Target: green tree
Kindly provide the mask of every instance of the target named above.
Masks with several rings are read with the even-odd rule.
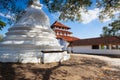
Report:
[[[68,20],[68,19],[72,21],[81,21],[81,13],[80,15],[81,11],[85,10],[84,11],[88,10],[86,9],[91,6],[92,2],[91,0],[43,0],[43,1],[46,5],[47,6],[49,11],[52,12],[59,12],[60,14],[59,19],[64,20]]]
[[[44,2],[47,6],[50,12],[60,12],[60,16],[59,18],[63,20],[69,19],[73,21],[81,21],[81,16],[80,12],[84,10],[85,11],[90,7],[92,6],[93,0],[43,0]],[[115,16],[114,12],[116,11],[120,11],[120,0],[94,0],[95,3],[96,1],[96,7],[100,9],[102,9],[99,16],[100,20],[102,20],[106,18],[106,17],[113,18]],[[120,17],[120,14],[119,15]]]
[[[111,36],[110,33],[111,32],[110,28],[109,28],[106,26],[103,27],[103,33],[99,36],[103,37],[107,36]]]
[[[48,10],[53,13],[58,12],[59,12],[60,16],[59,17],[60,20],[64,20],[79,21],[79,22],[82,21],[81,18],[81,11],[87,12],[88,8],[92,6],[93,0],[41,0],[41,4],[42,3],[47,6]],[[33,0],[0,0],[0,12],[4,13],[2,14],[7,14],[8,12],[15,15],[15,16],[12,17],[17,18],[16,16],[18,16],[20,12],[21,13],[27,6],[31,5]],[[100,8],[101,9],[102,9],[100,13],[100,16],[99,17],[101,20],[109,16],[110,18],[114,18],[112,17],[117,15],[114,14],[114,11],[120,11],[120,0],[94,0],[95,3],[96,1],[96,7]],[[18,3],[21,4],[23,4],[21,5],[18,5]],[[21,6],[23,5],[24,5],[25,6]],[[9,20],[11,20],[10,18]]]
[[[120,20],[115,20],[115,21],[111,23],[107,26],[103,27],[103,33],[101,35],[102,37],[107,36],[116,36],[120,37]]]
[[[98,8],[101,8],[102,10],[99,15],[99,19],[102,20],[107,17],[112,18],[114,18],[116,16],[115,11],[120,11],[120,0],[97,0],[97,4]],[[120,19],[120,13],[118,14],[119,16]]]
[[[115,21],[109,24],[109,25],[111,28],[111,35],[116,36],[120,36],[120,20],[115,20]]]

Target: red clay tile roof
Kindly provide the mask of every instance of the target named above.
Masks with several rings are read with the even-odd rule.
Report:
[[[72,34],[72,32],[61,30],[55,29],[57,30],[53,30],[56,32],[60,32],[65,33]]]
[[[61,38],[66,41],[68,42],[72,42],[76,40],[81,40],[79,38],[70,36],[65,36],[57,35],[58,40],[60,38]]]
[[[52,28],[56,27],[54,26],[61,27],[69,29],[72,29],[70,27],[66,26],[61,23],[57,21],[56,21],[52,24],[51,28]]]
[[[111,36],[113,37],[101,37],[95,38],[85,39],[77,40],[71,43],[70,46],[74,46],[87,45],[97,45],[102,44],[100,45],[105,44],[103,45],[112,44],[120,44],[120,37],[115,37]]]

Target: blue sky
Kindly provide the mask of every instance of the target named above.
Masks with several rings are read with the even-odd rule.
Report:
[[[104,26],[110,23],[112,20],[108,19],[105,19],[104,22],[100,22],[98,18],[99,12],[100,10],[97,8],[93,8],[95,7],[90,8],[88,11],[89,14],[81,13],[82,15],[83,22],[79,23],[81,22],[76,22],[66,21],[68,22],[63,21],[59,21],[58,18],[58,14],[56,13],[57,14],[53,14],[49,13],[49,12],[46,7],[43,6],[43,10],[48,16],[50,20],[50,24],[53,24],[56,20],[62,23],[67,26],[71,27],[71,30],[69,31],[73,32],[73,36],[77,37],[81,39],[89,38],[98,37],[99,37],[102,32],[102,30],[103,26]],[[8,31],[6,30],[10,27],[9,25],[7,26],[1,31],[0,30],[0,34],[6,35],[4,34]]]
[[[48,13],[50,12],[46,9],[48,8],[43,7],[44,12],[47,14],[50,20],[50,24],[53,24],[56,20],[67,26],[71,27],[71,30],[69,31],[73,32],[73,35],[71,35],[82,39],[86,38],[99,37],[102,32],[103,25],[104,26],[108,25],[111,21],[110,19],[105,19],[104,22],[100,22],[97,16],[98,16],[99,12],[99,9],[97,8],[94,9],[94,7],[90,8],[91,9],[87,12],[91,15],[85,14],[87,15],[83,15],[83,20],[84,18],[83,22],[78,22],[66,21],[68,22],[64,21],[60,21],[58,18],[58,14],[57,13],[55,14]]]

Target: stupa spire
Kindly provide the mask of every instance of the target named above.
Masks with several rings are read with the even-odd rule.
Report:
[[[38,0],[32,0],[32,5],[36,6],[41,7],[40,1]]]

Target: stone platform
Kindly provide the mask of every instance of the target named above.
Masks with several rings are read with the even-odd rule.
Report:
[[[8,52],[7,54],[5,50],[5,52],[0,51],[0,62],[8,62],[23,63],[44,63],[59,62],[64,61],[69,59],[70,57],[69,53],[68,55],[66,51],[42,51],[42,52],[38,50],[37,51],[33,50],[27,50],[29,51],[25,50],[26,51],[23,50],[19,52],[17,51],[8,51]]]

